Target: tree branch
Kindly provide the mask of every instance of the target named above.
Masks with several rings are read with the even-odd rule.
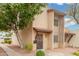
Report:
[[[73,7],[73,17],[77,23],[78,25],[79,23],[79,22],[77,18],[76,19],[77,7],[77,2]]]

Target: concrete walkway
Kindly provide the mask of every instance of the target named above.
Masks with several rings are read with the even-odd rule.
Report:
[[[68,53],[56,52],[48,52],[47,51],[46,56],[72,56],[72,55]]]
[[[72,53],[79,50],[79,49],[75,48],[62,48],[64,49],[59,48],[59,49],[47,50],[46,53],[47,56],[73,56],[73,54]]]
[[[6,46],[7,45],[0,44],[0,47],[5,51],[8,56],[20,56],[22,55],[16,52],[12,49]]]
[[[46,56],[65,56],[65,54],[61,53],[54,52],[50,53],[47,53]]]

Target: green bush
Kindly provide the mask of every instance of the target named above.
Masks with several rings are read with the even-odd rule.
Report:
[[[36,56],[45,56],[45,55],[44,51],[39,50],[39,51],[36,52]]]
[[[78,56],[79,56],[79,51],[75,52],[74,51],[73,55]]]
[[[7,38],[5,38],[4,41],[4,43],[11,44],[12,42],[12,40]]]
[[[7,40],[7,43],[10,44],[13,42],[11,40]]]
[[[33,47],[32,44],[28,43],[30,44],[26,44],[25,47],[26,50],[31,51]]]
[[[4,40],[4,43],[7,43],[7,40]]]

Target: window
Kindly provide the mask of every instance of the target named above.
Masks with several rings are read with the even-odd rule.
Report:
[[[54,19],[54,26],[58,26],[58,19]]]
[[[57,43],[58,41],[58,35],[54,35],[54,42]]]

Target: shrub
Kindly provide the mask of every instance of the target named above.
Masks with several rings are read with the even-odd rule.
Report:
[[[30,44],[26,44],[25,47],[26,50],[31,51],[33,47],[32,44],[28,43]]]
[[[13,42],[11,40],[7,40],[7,43],[10,44]]]
[[[39,51],[36,52],[36,56],[45,56],[45,55],[44,51],[39,50]]]
[[[72,54],[78,56],[79,56],[79,51],[77,51]]]
[[[12,42],[12,40],[7,38],[5,38],[4,41],[4,43],[11,44]]]
[[[4,40],[4,43],[7,43],[7,40]]]

